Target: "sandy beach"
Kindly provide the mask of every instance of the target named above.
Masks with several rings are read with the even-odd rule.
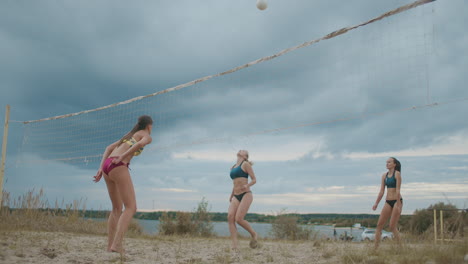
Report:
[[[123,260],[124,263],[253,263],[341,263],[341,253],[348,247],[363,248],[367,245],[363,243],[323,243],[310,241],[304,242],[282,241],[262,241],[259,248],[255,249],[248,248],[248,240],[240,240],[241,251],[237,254],[230,251],[230,240],[226,238],[201,238],[179,237],[156,237],[152,238],[126,238],[125,242],[127,251]],[[106,252],[106,237],[102,236],[57,232],[43,232],[19,231],[17,232],[2,232],[0,236],[0,263],[7,263],[118,263],[122,261],[119,254]]]
[[[0,236],[0,263],[64,263],[79,264],[104,263],[144,263],[191,264],[200,263],[283,263],[287,264],[312,263],[457,263],[463,263],[464,249],[448,244],[444,245],[422,244],[405,244],[403,248],[397,246],[390,242],[382,244],[379,252],[372,252],[372,243],[321,241],[277,241],[271,240],[261,241],[258,249],[252,249],[248,247],[248,240],[240,239],[240,253],[235,253],[230,251],[230,240],[226,238],[202,238],[165,236],[130,238],[126,238],[125,242],[127,250],[123,258],[120,254],[106,252],[106,237],[95,235],[55,232],[19,231],[1,231]]]

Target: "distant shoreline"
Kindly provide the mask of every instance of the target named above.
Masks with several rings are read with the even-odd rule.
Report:
[[[379,216],[379,214],[352,214],[346,213],[342,214],[334,213],[316,213],[310,214],[287,213],[281,215],[296,217],[299,224],[308,225],[335,225],[336,228],[350,227],[358,223],[364,226],[375,226]],[[148,220],[159,220],[163,214],[168,214],[170,218],[175,219],[177,213],[180,213],[184,211],[156,211],[152,212],[138,211],[134,216],[135,219]],[[245,218],[248,222],[263,223],[273,223],[277,219],[278,215],[270,215],[254,213],[248,213]],[[81,217],[88,218],[106,218],[111,211],[105,210],[83,210],[85,211],[78,212]],[[227,212],[208,212],[212,222],[227,222]],[[46,211],[65,212],[65,209],[52,209],[46,208],[44,209],[36,209],[34,210]],[[412,217],[412,215],[401,215],[401,219]],[[10,208],[12,211],[21,209]]]

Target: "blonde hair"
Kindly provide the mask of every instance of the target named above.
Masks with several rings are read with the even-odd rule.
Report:
[[[253,162],[248,160],[249,154],[250,153],[246,150],[241,150],[239,151],[244,151],[246,152],[246,156],[247,156],[245,160],[244,161],[248,163],[249,163],[252,167],[254,163]],[[231,169],[235,167],[237,165],[235,164],[234,164]]]
[[[252,166],[253,166],[254,162],[248,160],[249,156],[249,152],[247,150],[243,150],[245,151],[247,155],[246,154],[247,158],[244,160],[247,162]]]

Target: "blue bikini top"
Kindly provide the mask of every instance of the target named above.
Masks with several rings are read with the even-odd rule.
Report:
[[[395,172],[394,170],[392,177],[389,178],[388,175],[388,171],[386,176],[385,179],[385,184],[387,187],[388,188],[396,188],[396,184],[397,182],[395,176]]]
[[[244,177],[244,178],[248,178],[248,174],[242,170],[241,165],[242,167],[243,160],[240,165],[236,167],[231,169],[230,176],[233,180],[237,178]]]

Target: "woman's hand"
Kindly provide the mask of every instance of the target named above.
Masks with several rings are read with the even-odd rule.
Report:
[[[101,178],[103,173],[102,170],[103,169],[99,169],[96,175],[97,176],[92,177],[95,179],[93,181],[97,183],[98,182],[99,182]]]
[[[397,200],[396,205],[401,211],[402,208],[402,201],[401,200]]]
[[[233,198],[233,195],[231,195],[229,199],[229,202],[231,202]]]
[[[247,184],[246,184],[242,186],[242,192],[246,192],[250,191],[250,186]]]
[[[378,205],[379,204],[374,204],[372,208],[373,212],[374,211],[377,209]]]
[[[123,156],[121,155],[117,156],[112,160],[113,165],[114,164],[117,164],[121,162],[123,160]]]

